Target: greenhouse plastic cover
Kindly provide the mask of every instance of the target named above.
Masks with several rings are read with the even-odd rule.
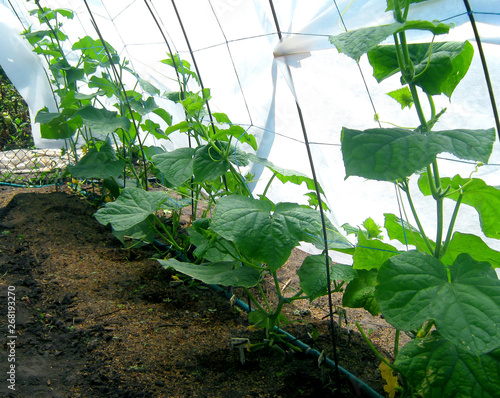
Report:
[[[338,226],[347,223],[358,226],[369,216],[382,225],[384,213],[400,214],[395,186],[391,183],[369,181],[356,177],[345,178],[339,136],[343,126],[361,130],[378,126],[373,116],[400,126],[419,126],[414,109],[401,111],[401,106],[384,93],[400,88],[399,78],[393,77],[377,85],[365,56],[358,64],[334,48],[327,37],[348,30],[393,22],[393,14],[385,11],[386,0],[119,0],[89,0],[88,5],[103,36],[140,76],[150,81],[162,91],[179,91],[172,69],[159,61],[168,57],[166,39],[175,53],[197,66],[204,86],[211,89],[211,111],[226,113],[234,124],[240,125],[256,136],[260,144],[258,154],[279,166],[312,175],[297,105],[301,110],[319,181],[325,192],[331,220]],[[437,36],[435,41],[468,40],[475,46],[475,55],[469,72],[452,95],[451,102],[446,98],[439,99],[436,107],[449,109],[435,126],[436,130],[460,128],[483,129],[494,127],[495,121],[481,61],[468,15],[462,0],[431,0],[411,6],[408,19],[438,20],[456,25],[449,34]],[[24,0],[0,0],[0,64],[28,103],[33,118],[41,107],[56,108],[42,61],[31,52],[29,45],[18,33],[37,22],[27,12],[36,6]],[[500,1],[470,0],[484,50],[495,95],[500,92]],[[43,7],[72,9],[75,14],[74,20],[64,20],[63,30],[73,43],[85,35],[98,38],[83,0],[48,0],[39,2]],[[497,139],[489,164],[480,168],[475,175],[493,186],[500,186],[500,151]],[[475,164],[458,161],[448,154],[442,154],[439,161],[441,176],[468,175],[475,170]],[[269,196],[274,200],[305,203],[304,187],[275,183]],[[476,210],[462,205],[457,230],[482,236]],[[435,229],[435,209],[433,200],[419,196],[415,199],[425,227]],[[34,125],[35,142],[38,148],[62,147],[65,143],[39,138],[39,128]],[[182,109],[170,102],[159,99],[157,103],[174,115],[174,123],[183,119]],[[168,142],[148,141],[146,145],[162,146],[169,150],[186,145],[180,135]],[[254,194],[261,193],[270,175],[256,167],[252,170],[260,179],[254,188]],[[433,38],[424,32],[409,35],[410,42],[429,41]],[[491,247],[499,249],[498,241],[482,237]],[[335,259],[346,262],[339,254]]]

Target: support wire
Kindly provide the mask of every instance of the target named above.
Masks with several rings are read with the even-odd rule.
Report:
[[[330,264],[328,252],[328,245],[326,223],[321,194],[317,177],[313,158],[307,133],[304,119],[300,105],[296,99],[296,106],[304,138],[304,142],[307,152],[315,187],[316,194],[318,199],[318,205],[320,212],[322,227],[324,245],[326,273],[328,290],[329,320],[333,350],[336,378],[338,383],[340,379],[340,375],[338,361],[336,334],[335,325],[333,317],[334,310],[333,306],[331,285]],[[270,5],[274,21],[279,39],[282,40],[282,35],[274,5],[273,0],[269,0]],[[288,64],[287,67],[289,69]]]

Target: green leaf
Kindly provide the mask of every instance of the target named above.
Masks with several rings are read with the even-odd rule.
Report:
[[[330,36],[330,42],[336,46],[338,51],[345,54],[357,61],[366,53],[375,47],[390,36],[397,33],[412,29],[422,30],[426,30],[436,34],[443,34],[449,32],[450,25],[437,22],[423,21],[408,21],[404,23],[395,22],[391,24],[372,27],[363,28],[342,33],[336,36]]]
[[[239,258],[239,255],[232,244],[230,242],[216,234],[214,231],[210,230],[210,219],[202,218],[194,221],[188,231],[189,231],[190,241],[196,248],[193,253],[198,259],[212,262],[233,261]]]
[[[224,113],[219,113],[215,112],[213,113],[212,114],[214,118],[215,118],[218,123],[221,123],[232,124],[230,120],[226,114]]]
[[[42,138],[51,139],[64,139],[73,136],[78,125],[77,123],[67,119],[68,114],[60,113],[50,113],[45,106],[36,114],[35,122],[40,123],[41,134]]]
[[[95,132],[102,134],[107,134],[121,128],[128,131],[130,127],[130,120],[123,116],[117,116],[117,112],[109,111],[105,109],[96,108],[90,105],[87,105],[74,114],[76,116],[80,116],[84,124]]]
[[[408,47],[410,58],[414,65],[415,69],[415,77],[412,82],[422,88],[424,92],[430,95],[438,95],[443,93],[450,97],[458,84],[467,72],[471,63],[474,51],[472,45],[468,42],[442,42],[440,43],[430,43],[410,44]],[[380,82],[396,73],[400,70],[396,54],[396,50],[394,45],[385,45],[375,47],[367,54],[374,71],[374,77]]]
[[[251,153],[248,153],[248,159],[252,162],[260,164],[270,169],[283,184],[290,182],[294,184],[299,185],[305,182],[309,190],[315,190],[314,180],[304,174],[299,172],[281,168],[275,165],[271,162],[266,159],[261,158]],[[323,192],[321,188],[320,192]]]
[[[419,396],[433,398],[492,398],[497,397],[500,390],[500,350],[479,356],[473,355],[460,349],[455,345],[440,337],[438,333],[434,333],[430,338],[409,341],[400,351],[395,364],[401,371],[405,378],[415,389]]]
[[[85,74],[83,69],[71,67],[71,68],[66,69],[67,83],[70,85],[76,82],[77,81],[83,80]]]
[[[368,218],[363,222],[363,226],[366,230],[368,234],[369,239],[373,238],[377,238],[381,239],[382,231],[379,225],[378,226],[372,218]]]
[[[117,178],[123,174],[125,165],[124,161],[116,157],[115,152],[111,145],[106,141],[99,149],[94,148],[90,148],[88,152],[79,160],[77,164],[73,166],[69,165],[68,170],[73,177],[85,179],[86,178],[92,178],[105,179],[111,177]]]
[[[162,174],[162,177],[166,179],[172,186],[177,187],[181,185],[189,179],[193,174],[193,157],[195,153],[195,149],[186,147],[187,148],[179,148],[173,151],[160,154],[153,156],[152,160],[154,164]]]
[[[113,235],[119,239],[125,247],[140,247],[148,243],[153,243],[156,235],[156,230],[152,226],[154,222],[154,216],[150,215],[143,221],[126,230],[113,230]]]
[[[390,213],[385,213],[385,222],[384,226],[388,233],[389,238],[397,240],[405,245],[411,245],[416,247],[420,251],[429,252],[424,239],[417,228],[413,227],[412,225]],[[435,248],[435,242],[430,241],[432,247]]]
[[[172,115],[165,110],[161,108],[160,108],[153,110],[153,114],[154,113],[160,117],[170,126],[172,125]]]
[[[438,331],[449,341],[476,355],[484,354],[500,346],[500,283],[494,270],[489,263],[476,261],[467,254],[460,254],[449,269],[450,277],[447,269],[439,260],[425,253],[410,251],[389,259],[380,269],[375,294],[378,303],[387,321],[397,328],[406,331],[418,328],[427,320],[434,319]]]
[[[409,89],[408,86],[406,86],[388,93],[388,95],[394,99],[400,104],[402,109],[406,107],[410,108],[413,104],[413,98]]]
[[[232,125],[227,129],[220,129],[219,127],[215,126],[217,133],[212,139],[217,140],[229,141],[228,136],[231,136],[237,138],[239,142],[248,144],[255,150],[257,150],[257,143],[255,137],[247,132],[243,127],[236,125]]]
[[[416,77],[413,82],[424,90],[423,91],[429,95],[437,95],[444,94],[450,97],[458,84],[466,74],[471,64],[474,52],[473,46],[467,41],[463,43],[455,42],[434,43],[433,47],[428,49],[422,60],[415,62],[415,71]],[[431,52],[430,63],[428,53]]]
[[[164,268],[173,268],[177,271],[190,276],[207,284],[250,288],[256,285],[259,280],[261,272],[259,269],[243,265],[239,262],[235,261],[231,262],[211,263],[198,265],[179,261],[174,259],[158,260]]]
[[[170,57],[167,59],[161,60],[162,63],[169,65],[173,67],[182,75],[187,77],[187,81],[191,77],[195,79],[199,85],[200,83],[199,78],[195,72],[191,71],[189,62],[185,60],[181,60],[178,54],[173,55],[171,54],[166,54]]]
[[[153,97],[148,97],[145,102],[140,95],[136,96],[129,96],[129,102],[132,109],[136,111],[139,115],[143,116],[159,108],[155,101]]]
[[[376,298],[387,321],[397,328],[407,331],[420,327],[424,322],[433,317],[432,308],[434,299],[442,285],[448,281],[447,271],[440,261],[429,255],[421,252],[410,251],[391,258],[380,267],[378,277],[378,285],[376,289]]]
[[[301,241],[311,242],[312,237],[321,235],[321,231],[318,227],[318,219],[317,212],[309,208],[305,208],[293,203],[280,203],[275,206],[269,201],[262,201],[237,195],[220,198],[215,208],[211,226],[212,230],[228,240],[233,241],[243,254],[253,260],[267,264],[272,271],[276,271],[286,262],[292,250]]]
[[[72,50],[82,50],[82,52],[85,57],[96,61],[100,64],[104,66],[110,66],[110,61],[106,53],[104,44],[111,55],[113,59],[113,63],[117,63],[117,55],[115,50],[109,43],[105,42],[104,43],[99,39],[95,40],[88,36],[87,36],[74,43]]]
[[[100,93],[104,93],[109,98],[115,95],[118,95],[119,91],[120,91],[118,87],[114,84],[113,80],[109,78],[106,74],[103,74],[105,77],[92,76],[89,81],[88,86],[90,88],[98,88]]]
[[[466,252],[475,260],[480,262],[485,261],[491,264],[495,268],[500,268],[500,252],[493,250],[478,236],[471,234],[464,234],[457,231],[453,235],[445,254],[440,260],[446,265],[449,265],[453,263],[459,254]]]
[[[386,11],[394,10],[394,0],[387,0],[387,7]],[[410,0],[409,3],[410,4],[414,4],[424,2],[430,0]],[[402,4],[401,2],[398,4]]]
[[[300,281],[300,286],[311,301],[328,293],[328,282],[327,278],[325,256],[323,255],[312,255],[305,258],[301,266],[297,271]],[[348,282],[352,280],[356,277],[357,273],[351,266],[342,264],[334,264],[330,266],[330,281],[338,280]],[[330,265],[332,260],[328,258]]]
[[[346,174],[346,178],[352,175],[378,180],[391,181],[408,177],[430,164],[440,152],[448,152],[462,159],[473,160],[487,162],[492,150],[495,134],[494,129],[482,130],[453,130],[434,132],[424,134],[400,128],[382,129],[378,128],[362,131],[344,128],[342,130],[342,150]]]
[[[358,235],[358,242],[355,249],[353,257],[353,267],[356,269],[364,269],[369,270],[374,268],[379,269],[385,261],[392,257],[400,253],[396,248],[377,239],[367,239],[362,233]]]
[[[487,185],[483,180],[474,178],[470,179],[465,179],[457,175],[452,180],[449,178],[442,178],[441,183],[443,188],[450,186],[450,194],[445,197],[457,201],[461,189],[463,193],[462,203],[469,205],[475,208],[478,213],[482,231],[487,237],[500,239],[500,190],[492,186]],[[427,196],[431,194],[426,173],[423,173],[418,181],[419,188],[423,194]]]
[[[166,192],[160,191],[146,191],[140,188],[126,187],[116,201],[108,203],[95,213],[95,217],[101,224],[106,225],[110,223],[114,230],[119,231],[127,230],[144,221],[148,216],[153,215],[160,209],[171,209],[178,210],[185,206],[185,203],[178,202],[171,198]]]
[[[96,98],[97,96],[101,96],[106,94],[106,91],[102,90],[98,90],[97,92],[90,94],[74,93],[74,98],[78,100],[90,100]]]
[[[165,130],[166,134],[168,135],[171,133],[179,130],[181,132],[186,132],[190,130],[192,130],[191,129],[187,121],[185,121],[185,120],[181,122],[171,126]]]
[[[54,112],[48,112],[48,109],[45,107],[38,111],[38,112],[35,118],[35,123],[45,124],[49,123],[55,119],[60,117],[62,113]]]
[[[346,286],[343,296],[343,305],[352,308],[364,308],[374,316],[378,315],[380,313],[380,309],[375,298],[375,286],[377,281],[378,269],[372,269],[368,270],[364,269],[359,269],[357,272],[358,276]]]
[[[207,145],[197,148],[194,157],[193,170],[196,182],[211,181],[223,175],[229,170],[230,164],[219,142],[215,145],[224,153],[220,153],[210,145]]]

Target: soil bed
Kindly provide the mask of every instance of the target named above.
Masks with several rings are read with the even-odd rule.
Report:
[[[248,338],[253,342],[262,341],[262,334],[249,328],[246,313],[232,307],[224,296],[200,284],[187,281],[172,284],[172,273],[161,268],[152,257],[156,252],[146,248],[131,252],[123,249],[107,228],[100,225],[93,217],[95,210],[83,197],[67,192],[56,192],[54,187],[32,190],[0,187],[0,276],[2,358],[0,362],[0,372],[5,375],[8,369],[7,306],[8,287],[15,288],[16,310],[15,391],[9,389],[5,376],[0,383],[0,397],[258,397],[359,396],[349,385],[336,390],[330,380],[335,379],[332,371],[319,369],[315,360],[300,353],[288,356],[273,350],[245,353],[246,364],[240,364],[238,351],[230,349],[230,340],[234,337]],[[361,322],[383,354],[391,358],[392,330],[383,321],[360,310],[347,310],[350,332],[343,326],[339,339],[339,364],[384,395],[383,385],[378,368],[379,363],[355,329],[354,322]],[[304,303],[286,310],[288,319],[298,321],[283,329],[332,357],[327,320],[322,319],[328,313],[324,299],[312,304]],[[290,288],[296,285],[295,269],[300,265],[305,254],[296,250],[280,276],[283,281],[290,281]],[[307,336],[313,325],[321,336],[314,342]],[[335,296],[335,303],[340,304],[341,296]]]

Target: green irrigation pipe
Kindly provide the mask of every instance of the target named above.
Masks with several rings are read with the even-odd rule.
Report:
[[[41,185],[37,185],[21,184],[12,183],[4,182],[0,182],[0,185],[3,186],[7,186],[21,188],[41,188],[51,186],[58,185],[57,183]]]
[[[359,389],[358,391],[362,392],[366,397],[373,398],[384,398],[368,385],[341,366],[337,365],[340,372],[350,380],[353,385]],[[276,330],[281,333],[290,338],[292,344],[303,350],[306,354],[315,358],[319,358],[320,352],[314,349],[281,329]],[[238,307],[248,313],[252,311],[247,304],[239,299],[236,299],[234,302]],[[217,285],[208,285],[215,291],[223,293],[227,298],[231,299],[232,295]],[[329,367],[333,369],[336,367],[335,362],[326,357],[326,362]]]

